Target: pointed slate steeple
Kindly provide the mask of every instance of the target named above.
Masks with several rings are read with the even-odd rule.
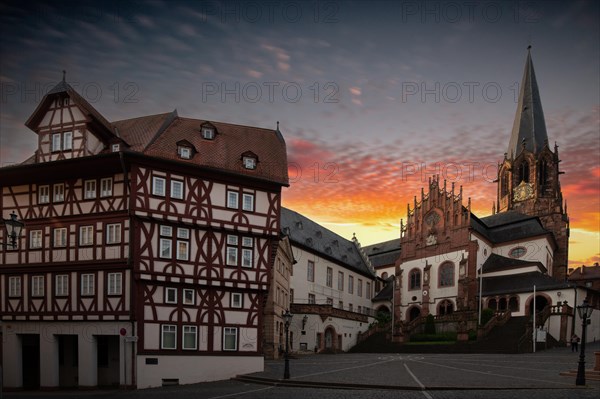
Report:
[[[509,143],[508,156],[514,159],[519,155],[523,148],[536,154],[544,147],[548,139],[543,112],[539,91],[530,52],[531,46],[529,46],[524,72],[522,80],[516,113],[511,136]]]

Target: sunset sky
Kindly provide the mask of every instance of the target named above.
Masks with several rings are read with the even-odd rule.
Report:
[[[37,136],[23,125],[45,93],[62,78],[62,69],[67,70],[67,81],[110,121],[176,110],[182,116],[271,128],[278,122],[287,144],[291,186],[283,191],[283,204],[350,239],[354,232],[363,245],[399,237],[399,220],[406,217],[406,207],[434,173],[463,188],[465,198],[470,197],[477,216],[489,216],[496,193],[496,167],[507,150],[528,44],[533,45],[532,52],[550,143],[558,143],[561,160],[561,183],[571,222],[570,265],[576,266],[600,261],[600,10],[598,1],[427,1],[353,1],[216,2],[206,1],[96,2],[76,1],[36,2],[10,1],[0,4],[0,166],[21,162],[34,152]]]

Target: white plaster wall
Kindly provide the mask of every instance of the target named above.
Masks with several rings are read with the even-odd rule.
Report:
[[[509,257],[509,254],[512,249],[518,247],[523,247],[527,250],[524,256],[518,259],[528,261],[541,262],[545,267],[549,269],[548,272],[551,273],[552,269],[548,264],[547,259],[547,255],[553,256],[552,245],[549,242],[547,237],[540,238],[518,241],[513,241],[509,243],[498,245],[493,248],[493,252],[502,256]]]
[[[338,335],[342,334],[342,350],[345,351],[356,345],[358,333],[366,331],[372,318],[369,318],[369,322],[361,322],[334,317],[328,317],[324,322],[319,315],[309,314],[305,329],[306,334],[302,336],[302,321],[304,314],[295,315],[290,326],[290,330],[293,334],[293,346],[290,350],[299,351],[301,343],[306,343],[308,351],[313,351],[317,343],[317,333],[321,333],[324,340],[324,332],[329,326],[333,327]]]
[[[121,328],[125,328],[129,337],[133,332],[130,322],[92,322],[88,321],[74,322],[49,321],[45,322],[23,321],[2,322],[3,336],[3,378],[5,387],[16,388],[22,387],[22,347],[19,334],[39,334],[40,350],[40,378],[41,386],[49,388],[58,387],[58,346],[56,335],[77,335],[79,356],[78,377],[80,386],[94,386],[97,380],[96,355],[96,335],[115,335],[120,337],[120,358],[119,362],[120,374],[120,383],[125,384],[123,371],[126,366],[127,383],[131,385],[131,357],[132,343],[123,343],[124,339],[119,334]],[[127,352],[127,365],[123,361],[123,350],[125,344]]]
[[[351,270],[292,245],[293,254],[297,262],[294,266],[294,272],[290,279],[290,288],[294,290],[294,303],[308,303],[308,294],[315,294],[315,304],[327,304],[327,298],[332,298],[334,307],[339,309],[339,301],[343,302],[344,310],[348,310],[349,304],[353,304],[353,311],[357,311],[358,306],[372,308],[372,303],[370,299],[367,299],[366,290],[366,283],[371,282],[371,297],[374,297],[374,288],[375,280],[363,275],[357,273]],[[314,282],[307,281],[307,271],[308,259],[315,263]],[[326,287],[326,281],[327,267],[331,267],[333,272],[332,287]],[[338,290],[338,277],[340,270],[343,274],[344,281],[343,290]],[[354,276],[354,287],[352,295],[348,291],[348,284],[349,276]],[[357,296],[358,281],[360,278],[363,282],[362,296]]]
[[[179,384],[186,384],[229,379],[238,375],[264,371],[264,360],[262,356],[138,356],[136,361],[137,373],[137,388],[144,388],[158,387],[162,385],[162,379],[172,378],[179,379]],[[146,358],[158,358],[158,365],[146,365]]]

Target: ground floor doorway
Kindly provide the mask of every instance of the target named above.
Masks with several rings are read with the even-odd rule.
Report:
[[[40,385],[40,336],[37,334],[20,334],[22,357],[22,367],[23,389],[39,389]]]

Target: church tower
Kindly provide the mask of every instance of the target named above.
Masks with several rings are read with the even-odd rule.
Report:
[[[569,221],[560,186],[559,175],[563,173],[558,170],[560,162],[557,145],[550,149],[540,97],[529,47],[514,121],[508,149],[498,170],[498,184],[496,208],[498,212],[513,211],[539,217],[544,227],[553,233],[558,247],[554,250],[553,265],[549,273],[561,281],[566,279],[568,255]]]

